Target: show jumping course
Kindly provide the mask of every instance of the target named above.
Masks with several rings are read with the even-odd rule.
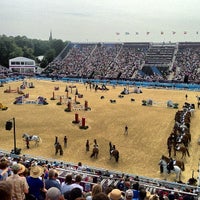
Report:
[[[187,94],[187,102],[195,104],[196,108],[191,118],[191,125],[190,129],[191,137],[191,142],[189,146],[190,157],[185,157],[183,160],[185,164],[185,170],[182,174],[181,179],[185,183],[192,175],[194,169],[194,177],[197,178],[198,172],[200,154],[198,141],[200,134],[200,111],[197,106],[197,100],[196,96],[200,96],[200,92],[196,91],[143,88],[141,88],[142,93],[132,93],[119,96],[125,86],[105,86],[110,90],[94,90],[81,83],[61,82],[55,82],[31,79],[29,80],[37,87],[33,88],[26,87],[23,92],[31,95],[31,99],[36,99],[40,96],[44,96],[49,104],[41,107],[34,104],[13,105],[13,101],[20,95],[12,92],[8,93],[4,93],[5,88],[19,88],[21,83],[17,82],[4,83],[4,87],[0,87],[0,102],[4,105],[8,106],[7,112],[1,112],[0,123],[0,148],[10,152],[13,147],[13,131],[5,131],[5,125],[6,121],[14,117],[16,121],[16,130],[17,148],[21,148],[21,155],[25,154],[64,161],[77,164],[80,160],[84,165],[101,168],[154,178],[163,179],[164,175],[160,174],[159,161],[162,155],[168,156],[167,141],[174,125],[174,121],[175,113],[180,110],[186,101],[185,96]],[[50,100],[53,91],[55,96],[66,96],[66,84],[69,89],[67,98],[71,97],[72,107],[73,108],[75,100],[79,102],[82,107],[86,106],[86,101],[91,108],[90,110],[80,109],[71,109],[71,112],[64,112],[68,105],[60,98],[54,101]],[[26,149],[26,145],[22,137],[23,133],[28,133],[31,135],[37,135],[42,138],[42,144],[36,147],[34,143],[30,142],[30,149]],[[109,142],[113,143],[119,151],[119,161],[116,163],[114,159],[110,160],[109,147]],[[63,148],[63,156],[55,154],[54,145],[56,135]],[[90,157],[93,147],[93,142],[95,138],[99,146],[99,152],[97,160]],[[152,99],[154,103],[150,106],[142,106],[142,100]],[[169,101],[178,103],[178,108],[174,109],[168,107],[166,103]],[[90,151],[86,152],[85,144],[89,139],[90,147]],[[66,134],[68,141],[67,146],[65,149],[63,139]],[[81,123],[88,126],[88,129],[79,129]],[[175,175],[171,174],[167,179],[174,181]],[[81,95],[81,99],[76,96],[76,87]],[[124,134],[124,127],[128,125],[128,134]],[[181,160],[181,153],[177,152],[176,159]],[[57,105],[58,101],[62,101],[61,105]],[[111,103],[110,99],[115,101],[115,103]],[[53,90],[58,87],[60,90]],[[77,120],[79,123],[72,123]]]

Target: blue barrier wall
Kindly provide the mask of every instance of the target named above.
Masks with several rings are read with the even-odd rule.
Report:
[[[94,83],[97,84],[103,84],[120,85],[127,86],[146,87],[152,87],[159,88],[157,87],[164,88],[174,89],[193,90],[200,90],[200,86],[199,84],[195,84],[189,83],[190,84],[182,83],[170,83],[152,82],[133,81],[117,80],[107,80],[89,79],[71,78],[52,79],[47,77],[35,77],[33,78],[44,80],[53,81],[57,81],[57,80],[65,82],[80,82],[84,83],[89,81]],[[23,81],[24,78],[22,77],[12,78],[0,79],[0,82],[4,82],[19,81]]]

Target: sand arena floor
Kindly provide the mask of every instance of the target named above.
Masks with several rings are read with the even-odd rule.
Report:
[[[82,84],[74,83],[54,82],[31,79],[27,79],[28,83],[33,82],[35,88],[27,88],[22,92],[29,93],[29,99],[36,100],[38,96],[46,97],[49,104],[44,106],[32,104],[14,105],[14,98],[20,95],[13,93],[4,93],[4,90],[10,87],[14,90],[22,84],[22,81],[4,84],[4,87],[0,87],[0,102],[9,107],[7,111],[0,111],[0,149],[4,149],[10,151],[13,147],[13,131],[5,131],[5,125],[6,121],[14,117],[16,121],[16,133],[17,147],[22,149],[21,153],[26,154],[59,160],[75,163],[81,162],[85,165],[117,171],[140,175],[154,178],[163,179],[163,175],[160,175],[158,162],[162,154],[168,155],[166,142],[174,124],[174,117],[177,109],[173,109],[167,108],[166,103],[169,99],[179,104],[180,110],[185,101],[185,96],[187,92],[189,103],[197,103],[196,95],[200,95],[200,92],[194,91],[178,90],[141,88],[144,93],[138,94],[133,93],[120,98],[118,96],[123,89],[120,85],[115,88],[108,86],[109,91],[97,91],[91,90]],[[192,141],[189,148],[191,156],[184,159],[186,169],[182,174],[182,181],[186,182],[192,175],[192,170],[194,170],[194,176],[196,179],[198,175],[199,153],[199,147],[198,142],[200,126],[200,112],[197,107],[191,121],[191,127]],[[86,99],[92,111],[79,111],[65,112],[66,104],[59,106],[55,104],[59,101],[59,96],[66,96],[65,87],[69,85],[77,86],[79,94],[83,94],[83,98],[76,98],[83,106]],[[100,151],[97,159],[90,159],[91,150],[86,154],[85,145],[87,139],[89,140],[92,148],[94,138],[97,139]],[[23,132],[32,135],[37,135],[42,138],[42,142],[37,148],[32,141],[30,144],[30,149],[27,149],[22,137]],[[63,139],[66,134],[68,141],[67,148],[64,148],[64,156],[55,155],[54,143],[56,135],[63,147]],[[115,144],[120,153],[119,163],[109,159],[109,141]],[[81,130],[78,125],[71,123],[75,118],[75,113],[78,113],[80,119],[86,118],[86,125],[90,127],[86,130]],[[142,106],[141,101],[144,99],[152,99],[154,103],[152,107],[146,106]],[[69,91],[69,97],[75,100],[75,89]],[[124,135],[124,128],[127,123],[129,130],[128,135]],[[53,92],[58,99],[54,101],[49,100],[53,96]],[[168,176],[168,180],[174,180],[175,175]],[[110,103],[110,99],[115,99],[116,103]],[[177,153],[177,159],[181,159],[181,154]],[[59,87],[59,91],[55,91],[54,87]],[[131,98],[135,98],[135,102],[131,102]],[[102,96],[106,97],[103,99],[99,98]]]

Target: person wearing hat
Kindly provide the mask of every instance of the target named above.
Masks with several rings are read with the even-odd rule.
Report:
[[[31,195],[35,197],[39,200],[44,200],[44,195],[45,197],[44,193],[46,193],[46,190],[41,176],[44,174],[44,170],[43,167],[39,166],[40,165],[35,165],[30,168],[30,176],[27,177],[27,181],[29,186],[29,195]]]
[[[118,189],[113,189],[108,195],[109,199],[112,200],[122,200],[123,199],[122,192]]]
[[[26,185],[24,181],[18,174],[18,173],[20,170],[21,169],[19,164],[14,164],[11,168],[13,172],[13,174],[11,176],[7,177],[6,182],[7,180],[10,184],[11,182],[12,188],[12,199],[23,200],[25,199],[25,194],[29,193],[28,192],[28,185]],[[16,189],[17,187],[17,191]]]
[[[44,200],[64,200],[64,198],[61,192],[58,188],[54,187],[52,187],[48,189],[46,195],[46,199]]]
[[[25,187],[28,188],[29,188],[26,177],[27,176],[26,172],[27,174],[26,168],[23,164],[19,163],[18,164],[20,168],[18,172],[18,174],[24,182]],[[26,193],[25,196],[27,195]]]
[[[127,189],[129,190],[126,190],[125,195],[125,200],[132,200],[133,198],[133,191],[131,189]]]

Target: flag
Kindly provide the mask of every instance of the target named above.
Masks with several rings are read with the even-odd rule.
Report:
[[[173,36],[175,34],[177,33],[174,31],[172,31]]]
[[[116,35],[120,35],[120,33],[118,32],[116,32]]]
[[[151,34],[149,33],[151,32],[146,32],[147,35]]]
[[[184,34],[187,34],[187,31],[184,31]]]
[[[139,35],[139,32],[136,32],[136,35]]]
[[[161,31],[161,35],[165,34],[163,33],[165,32]]]
[[[125,32],[125,35],[129,35],[130,33],[129,32]]]

